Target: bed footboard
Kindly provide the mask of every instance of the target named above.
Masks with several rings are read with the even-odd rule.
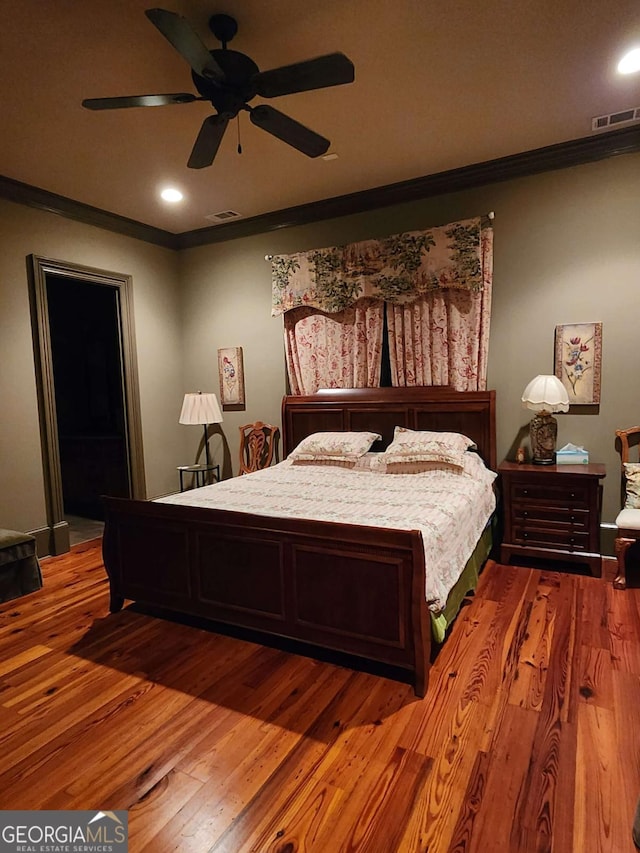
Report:
[[[117,612],[127,599],[210,620],[217,624],[251,629],[265,636],[277,636],[392,667],[406,674],[420,697],[426,692],[430,651],[430,624],[425,600],[424,553],[418,531],[389,530],[298,519],[282,519],[231,512],[133,500],[105,498],[104,561],[110,583],[110,609]]]

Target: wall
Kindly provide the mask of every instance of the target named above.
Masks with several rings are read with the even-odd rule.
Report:
[[[46,526],[46,517],[27,274],[27,256],[31,254],[132,275],[147,491],[150,496],[175,491],[177,480],[176,466],[183,463],[185,434],[177,422],[183,393],[181,346],[182,336],[176,253],[42,211],[0,200],[0,496],[0,526],[20,530],[35,530]]]
[[[212,390],[218,393],[217,348],[243,346],[247,405],[245,412],[226,412],[218,434],[211,439],[214,460],[221,463],[226,477],[237,471],[238,425],[259,419],[280,423],[280,402],[286,388],[281,319],[270,317],[270,266],[263,255],[305,250],[436,225],[495,210],[494,298],[489,363],[489,386],[498,390],[498,457],[503,458],[526,432],[530,414],[519,404],[523,388],[536,373],[553,373],[553,339],[557,323],[603,321],[602,404],[559,416],[559,445],[570,441],[588,446],[593,460],[607,463],[603,521],[613,523],[619,504],[619,473],[613,430],[640,422],[637,382],[640,365],[634,322],[640,266],[639,153],[595,163],[351,216],[176,253],[0,199],[0,526],[34,531],[46,524],[27,277],[26,256],[34,254],[132,275],[147,489],[149,498],[177,490],[176,466],[195,460],[202,429],[176,423],[184,390]]]
[[[351,216],[184,251],[180,271],[186,335],[184,340],[185,376],[190,387],[217,390],[216,349],[222,346],[244,347],[247,407],[243,413],[226,413],[222,427],[235,469],[238,444],[237,426],[258,419],[279,423],[281,396],[286,392],[281,319],[270,317],[270,266],[263,255],[307,250],[415,229],[495,211],[494,295],[489,360],[489,387],[497,389],[498,411],[497,437],[499,459],[505,458],[527,433],[530,413],[522,408],[520,398],[526,384],[536,373],[554,373],[554,329],[558,323],[601,321],[603,325],[602,397],[600,407],[577,407],[569,414],[559,416],[559,447],[570,441],[588,447],[592,460],[607,463],[602,521],[612,523],[619,508],[619,460],[614,447],[614,430],[640,422],[637,377],[640,373],[640,350],[636,344],[635,316],[640,266],[640,198],[636,192],[640,181],[640,154],[631,155]],[[223,444],[218,442],[218,461],[223,461]]]

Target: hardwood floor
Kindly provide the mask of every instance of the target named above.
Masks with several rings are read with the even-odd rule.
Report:
[[[624,853],[635,850],[630,831],[640,783],[640,590],[615,591],[606,581],[585,576],[487,564],[476,598],[464,609],[434,663],[427,697],[418,701],[409,686],[137,613],[130,609],[109,616],[107,585],[101,563],[99,540],[75,547],[71,554],[43,561],[44,589],[0,608],[0,809],[129,809],[131,853],[242,853],[340,853],[344,851],[423,853],[526,853]]]

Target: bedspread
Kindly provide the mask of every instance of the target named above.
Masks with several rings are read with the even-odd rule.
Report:
[[[472,474],[441,470],[415,474],[392,474],[330,466],[298,465],[286,460],[268,469],[177,494],[159,498],[158,502],[189,505],[278,517],[292,517],[368,526],[420,531],[424,545],[426,572],[426,599],[430,609],[437,612],[444,608],[447,597],[472,553],[496,505],[493,482],[496,476],[477,459],[471,466]]]

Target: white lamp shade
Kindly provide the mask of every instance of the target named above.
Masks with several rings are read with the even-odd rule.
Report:
[[[223,418],[215,393],[199,393],[186,393],[184,399],[179,419],[179,423],[184,424],[201,424],[221,423]]]
[[[567,390],[559,379],[554,375],[537,375],[526,387],[522,396],[522,402],[525,407],[536,412],[567,412],[569,408],[569,400]]]

